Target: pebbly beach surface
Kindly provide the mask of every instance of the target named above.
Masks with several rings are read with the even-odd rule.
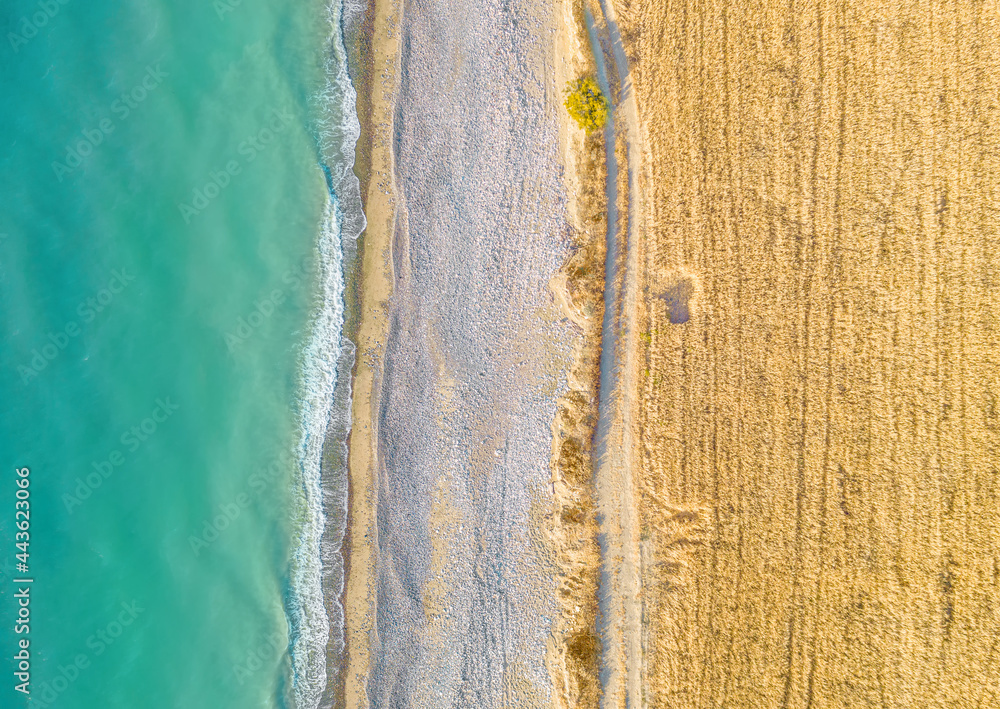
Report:
[[[370,179],[366,183],[368,229],[361,276],[359,354],[351,438],[351,496],[345,605],[347,632],[346,705],[377,707],[551,706],[551,682],[546,663],[546,647],[556,609],[554,572],[545,562],[542,524],[551,505],[550,430],[558,395],[564,391],[574,332],[555,303],[548,284],[569,253],[559,135],[560,94],[553,70],[554,4],[420,1],[399,7],[379,0],[373,6],[370,112],[362,118],[362,141],[370,140]]]

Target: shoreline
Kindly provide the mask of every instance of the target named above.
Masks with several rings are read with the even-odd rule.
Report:
[[[367,689],[373,633],[375,629],[375,567],[377,551],[376,486],[378,470],[378,416],[383,348],[388,329],[387,310],[392,291],[391,241],[395,228],[395,199],[392,182],[393,168],[392,141],[400,46],[398,41],[399,7],[397,0],[369,0],[357,41],[358,54],[357,109],[361,131],[354,170],[359,179],[367,225],[359,244],[359,255],[351,297],[357,310],[353,339],[357,348],[352,378],[351,429],[348,439],[348,508],[343,550],[345,576],[341,602],[344,612],[345,647],[336,690],[337,705],[351,709],[368,707]]]

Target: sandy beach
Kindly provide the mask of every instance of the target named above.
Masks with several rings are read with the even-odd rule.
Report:
[[[346,659],[341,681],[343,695],[337,699],[346,709],[368,708],[367,683],[371,661],[371,648],[375,638],[375,576],[377,544],[376,502],[378,415],[383,350],[388,330],[387,308],[392,291],[393,271],[390,252],[396,219],[392,143],[399,60],[399,3],[395,0],[372,0],[364,20],[358,112],[362,128],[356,170],[359,175],[367,220],[360,253],[360,272],[357,285],[359,314],[356,363],[353,382],[352,427],[349,443],[349,520],[344,549],[346,577],[343,599],[345,617]]]

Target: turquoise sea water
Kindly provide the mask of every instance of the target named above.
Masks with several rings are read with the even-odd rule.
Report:
[[[359,212],[343,176],[353,160],[353,95],[341,70],[338,10],[319,0],[291,3],[274,0],[6,0],[0,8],[0,397],[0,657],[0,706],[196,708],[313,706],[325,679],[323,648],[327,635],[318,571],[318,463],[340,344],[340,231],[357,231]],[[14,556],[15,468],[31,468],[29,573],[17,573]],[[30,638],[31,700],[14,690],[16,641]],[[15,635],[17,577],[30,577],[30,633]]]

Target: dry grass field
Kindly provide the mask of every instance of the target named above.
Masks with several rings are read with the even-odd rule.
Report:
[[[1000,270],[1000,8],[996,2],[928,2],[712,0],[616,0],[615,5],[629,55],[647,155],[643,175],[643,280],[639,477],[642,530],[645,704],[650,707],[1000,707]]]

